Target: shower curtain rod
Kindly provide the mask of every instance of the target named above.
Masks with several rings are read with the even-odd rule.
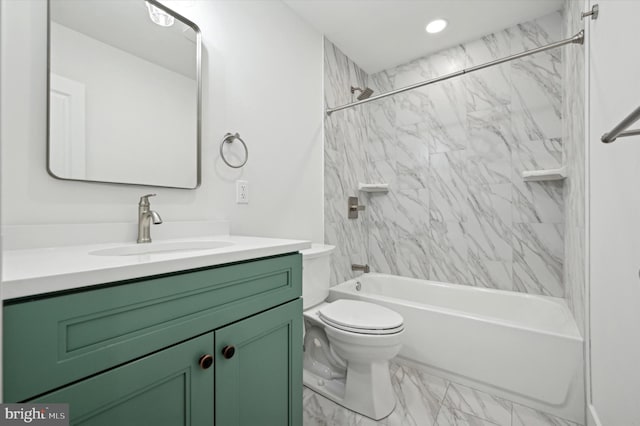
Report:
[[[543,46],[479,65],[471,67],[439,77],[421,82],[377,95],[366,99],[335,107],[325,109],[328,116],[337,111],[374,101],[435,83],[493,66],[558,47],[568,44],[583,44],[584,40],[584,30],[582,30],[570,38]]]

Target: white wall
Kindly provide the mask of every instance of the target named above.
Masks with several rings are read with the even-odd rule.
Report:
[[[1,42],[4,53],[2,99],[10,107],[2,110],[3,127],[2,194],[5,202],[2,207],[3,224],[81,223],[102,222],[132,222],[136,221],[138,196],[148,192],[158,192],[152,204],[165,221],[219,219],[230,219],[232,233],[323,240],[322,191],[322,37],[280,2],[268,1],[165,2],[200,26],[203,38],[203,139],[202,158],[203,180],[200,188],[193,191],[146,187],[60,181],[50,177],[46,171],[46,3],[42,0],[15,1],[1,0],[4,4],[2,27],[7,37]],[[219,144],[225,132],[239,132],[251,148],[247,167],[237,171],[224,166],[218,155]],[[250,205],[235,205],[235,179],[248,179],[250,186]]]
[[[640,193],[638,186],[640,179],[640,136],[619,139],[611,144],[600,143],[600,137],[640,105],[640,86],[637,79],[640,74],[640,57],[637,53],[636,43],[640,36],[637,18],[640,14],[640,1],[598,1],[600,12],[597,20],[587,22],[590,27],[589,114],[590,220],[588,224],[590,233],[590,334],[591,416],[595,415],[603,426],[640,426],[640,340],[637,335],[640,322],[640,280],[638,274],[640,266]],[[596,424],[592,416],[588,424]],[[640,122],[631,127],[640,128]]]

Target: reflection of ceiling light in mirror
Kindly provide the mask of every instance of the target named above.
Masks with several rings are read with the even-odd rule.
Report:
[[[159,8],[153,5],[148,2],[144,2],[146,3],[151,21],[160,26],[165,27],[169,27],[173,25],[175,21],[174,17],[168,14]]]
[[[443,19],[437,19],[432,21],[427,24],[426,29],[427,32],[432,34],[440,32],[445,29],[447,25],[447,21]]]

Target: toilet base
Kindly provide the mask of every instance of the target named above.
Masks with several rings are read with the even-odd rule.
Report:
[[[356,393],[352,390],[356,388],[352,385],[348,387],[351,392],[347,391],[348,386],[345,378],[326,379],[315,374],[305,369],[303,372],[303,384],[317,393],[350,410],[375,420],[380,420],[390,415],[395,408],[396,400],[391,387],[391,383],[389,378],[389,389],[391,393],[387,393],[383,400],[375,399],[371,392]],[[388,373],[388,366],[385,364],[386,370]]]

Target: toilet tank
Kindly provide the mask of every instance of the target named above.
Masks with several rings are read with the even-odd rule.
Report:
[[[331,253],[336,246],[318,244],[312,244],[312,248],[300,251],[303,256],[303,310],[323,302],[327,297],[329,292],[330,274],[330,263]]]

